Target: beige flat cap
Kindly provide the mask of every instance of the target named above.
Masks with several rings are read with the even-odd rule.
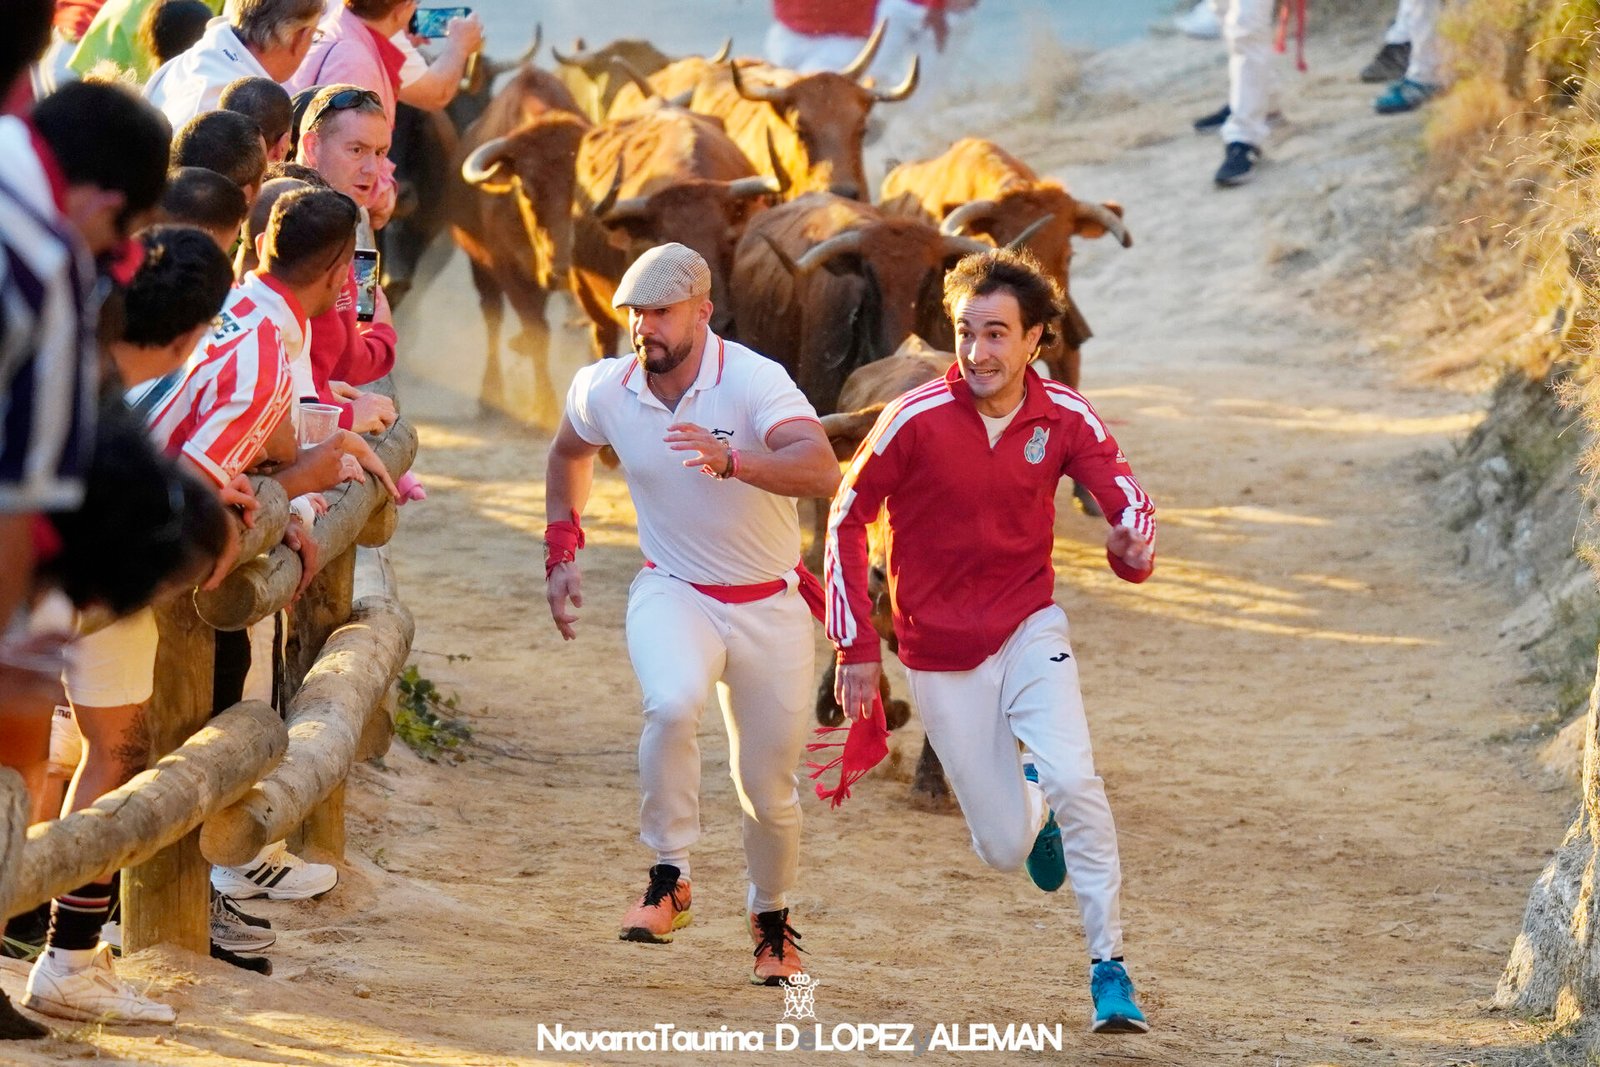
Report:
[[[621,279],[613,300],[613,307],[659,308],[708,294],[711,287],[710,270],[704,259],[695,251],[679,243],[668,243],[651,248],[638,258],[627,270]]]

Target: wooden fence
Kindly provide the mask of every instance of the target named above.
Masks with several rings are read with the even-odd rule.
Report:
[[[218,589],[178,597],[156,609],[161,638],[154,695],[148,709],[153,766],[84,810],[29,828],[23,780],[14,772],[0,767],[0,915],[14,915],[122,868],[123,944],[127,952],[160,943],[208,952],[209,866],[247,864],[265,845],[283,838],[320,861],[339,862],[344,852],[344,782],[354,763],[386,752],[391,735],[387,693],[410,653],[413,619],[396,594],[392,571],[381,549],[396,529],[396,507],[381,484],[370,476],[365,483],[348,482],[325,494],[331,507],[311,528],[323,565],[291,614],[284,716],[262,702],[245,701],[212,716],[215,632],[242,629],[287,607],[302,577],[300,555],[281,544],[289,503],[276,481],[253,478],[260,504],[254,528],[246,531],[239,564]],[[418,450],[415,430],[403,418],[369,442],[394,479],[408,471]]]

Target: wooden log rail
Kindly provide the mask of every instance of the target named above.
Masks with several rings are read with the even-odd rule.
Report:
[[[87,807],[64,817],[29,828],[11,887],[9,904],[13,912],[26,910],[82,885],[103,880],[121,868],[143,862],[186,835],[209,816],[244,796],[258,779],[281,760],[287,747],[287,731],[276,711],[262,702],[246,701],[223,712],[151,768]]]
[[[313,813],[314,808],[342,784],[360,753],[375,710],[387,718],[384,695],[403,668],[415,630],[410,612],[393,596],[392,587],[355,601],[348,622],[331,635],[288,707],[288,750],[283,761],[236,803],[208,819],[201,829],[200,852],[213,863],[232,867],[249,862],[265,846],[288,835]],[[326,852],[342,852],[342,841],[313,841]]]
[[[283,608],[291,601],[302,577],[300,555],[279,543],[265,553],[240,564],[217,589],[196,593],[195,604],[201,618],[217,630],[240,630]],[[319,518],[311,530],[322,560],[332,562],[358,543],[369,544],[383,532],[385,514],[394,506],[382,484],[369,475],[365,483],[349,482],[323,494],[330,504],[329,512]],[[417,454],[417,432],[402,418],[372,444],[376,453],[394,479],[408,471]],[[377,523],[377,529],[368,533],[371,523]],[[386,531],[392,533],[392,520]]]
[[[355,761],[385,752],[392,730],[388,709],[390,687],[406,661],[415,626],[395,593],[392,573],[378,548],[394,534],[397,510],[380,482],[369,476],[365,483],[347,483],[325,494],[331,507],[310,530],[319,547],[319,572],[292,613],[288,723],[265,703],[245,701],[213,717],[212,681],[217,629],[242,629],[288,605],[301,581],[300,556],[280,543],[288,520],[288,502],[280,485],[269,477],[252,479],[260,506],[241,538],[240,563],[218,589],[180,597],[157,608],[160,631],[156,689],[148,717],[154,766],[90,807],[63,818],[26,829],[25,790],[15,773],[0,772],[0,915],[11,915],[123,868],[123,940],[129,952],[158,942],[208,952],[209,857],[230,865],[248,862],[262,847],[299,829],[306,843],[335,861],[343,857],[343,783]],[[418,450],[415,429],[402,419],[369,442],[394,479],[408,471]]]

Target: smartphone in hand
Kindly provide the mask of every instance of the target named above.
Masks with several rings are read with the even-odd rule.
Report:
[[[449,21],[454,18],[464,18],[471,14],[471,7],[418,7],[414,13],[409,24],[409,31],[412,35],[430,38],[445,38]]]
[[[357,301],[357,320],[363,322],[369,322],[374,319],[376,311],[376,292],[379,278],[380,254],[376,249],[356,248],[354,256],[354,265]]]

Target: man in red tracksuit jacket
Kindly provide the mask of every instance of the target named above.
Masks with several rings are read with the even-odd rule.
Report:
[[[1096,774],[1065,614],[1053,601],[1054,498],[1060,479],[1071,478],[1093,494],[1113,528],[1107,539],[1107,561],[1120,578],[1140,583],[1153,571],[1154,509],[1101,418],[1078,392],[1039,377],[1029,366],[1061,306],[1061,292],[1026,253],[998,250],[965,257],[946,278],[943,299],[956,327],[957,360],[944,377],[891,401],[858,451],[834,499],[825,554],[827,631],[839,658],[835,695],[852,720],[870,712],[881,672],[879,642],[869,620],[867,527],[886,508],[889,581],[894,625],[913,696],[984,862],[1009,871],[1023,864],[1038,887],[1053,893],[1070,875],[1089,944],[1095,1031],[1147,1032],[1122,961],[1117,837],[1103,783]],[[1018,744],[1032,754],[1025,765]]]

